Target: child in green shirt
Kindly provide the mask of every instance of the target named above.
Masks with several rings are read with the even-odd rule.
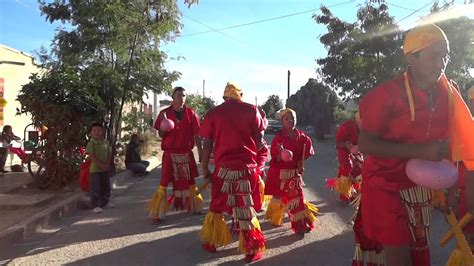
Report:
[[[91,139],[86,147],[86,152],[91,160],[90,173],[90,196],[93,212],[98,213],[102,212],[104,206],[113,207],[112,203],[109,203],[110,195],[110,182],[108,172],[110,166],[111,154],[111,150],[108,141],[104,139],[103,132],[103,126],[99,123],[93,123],[90,128]]]

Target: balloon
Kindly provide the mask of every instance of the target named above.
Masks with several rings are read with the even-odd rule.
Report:
[[[435,190],[446,189],[452,186],[457,182],[458,178],[458,171],[455,165],[451,162],[445,159],[438,161],[430,161],[419,159],[410,159],[406,165],[406,173],[410,180],[419,185],[426,188]]]
[[[160,125],[160,129],[165,132],[169,132],[169,131],[173,130],[173,129],[175,125],[173,121],[169,119],[165,118],[161,121]]]
[[[293,153],[291,153],[293,152],[287,149],[282,149],[284,150],[281,150],[280,154],[283,161],[287,162],[292,160]]]

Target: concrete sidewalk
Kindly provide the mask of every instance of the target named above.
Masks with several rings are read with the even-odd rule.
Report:
[[[78,209],[89,208],[89,198],[88,194],[81,191],[79,186],[72,191],[32,190],[30,187],[27,192],[26,189],[33,181],[28,172],[22,173],[8,173],[0,177],[0,216],[2,217],[0,221],[0,250],[26,238],[33,234],[46,228],[57,220],[70,215]],[[132,184],[128,181],[133,179],[134,175],[131,171],[126,170],[111,177],[112,199],[124,191]],[[161,166],[161,160],[156,156],[146,158],[150,163],[148,170]]]

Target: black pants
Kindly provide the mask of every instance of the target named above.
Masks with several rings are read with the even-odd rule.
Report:
[[[8,154],[8,148],[1,147],[0,150],[0,170],[4,170],[4,169],[6,162]]]
[[[92,208],[101,207],[101,208],[107,205],[109,201],[111,188],[110,187],[110,180],[108,176],[108,172],[97,172],[91,173],[90,180],[90,194],[91,204]]]

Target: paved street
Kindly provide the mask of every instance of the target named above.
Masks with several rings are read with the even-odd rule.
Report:
[[[237,241],[214,254],[205,253],[201,248],[198,235],[204,216],[189,215],[182,212],[171,212],[164,224],[152,225],[145,207],[158,184],[160,172],[158,168],[146,178],[137,178],[134,185],[113,199],[117,207],[113,209],[106,209],[102,214],[95,214],[90,211],[79,211],[72,217],[65,219],[55,227],[42,232],[8,250],[0,250],[0,261],[14,265],[70,264],[75,265],[151,265],[242,264],[242,256],[237,251]],[[305,178],[306,185],[305,192],[307,198],[318,206],[321,212],[315,231],[301,238],[292,234],[287,220],[282,228],[272,228],[268,223],[261,221],[267,240],[267,250],[265,259],[257,263],[263,265],[350,265],[353,254],[353,237],[351,229],[346,223],[354,211],[350,206],[343,206],[336,202],[334,193],[324,190],[324,179],[335,175],[336,167],[336,153],[331,142],[315,142],[316,155],[307,160]],[[434,228],[432,236],[432,251],[433,265],[443,265],[451,248],[438,249],[437,242],[448,226],[437,212],[433,220]],[[204,198],[209,199],[207,191]]]

